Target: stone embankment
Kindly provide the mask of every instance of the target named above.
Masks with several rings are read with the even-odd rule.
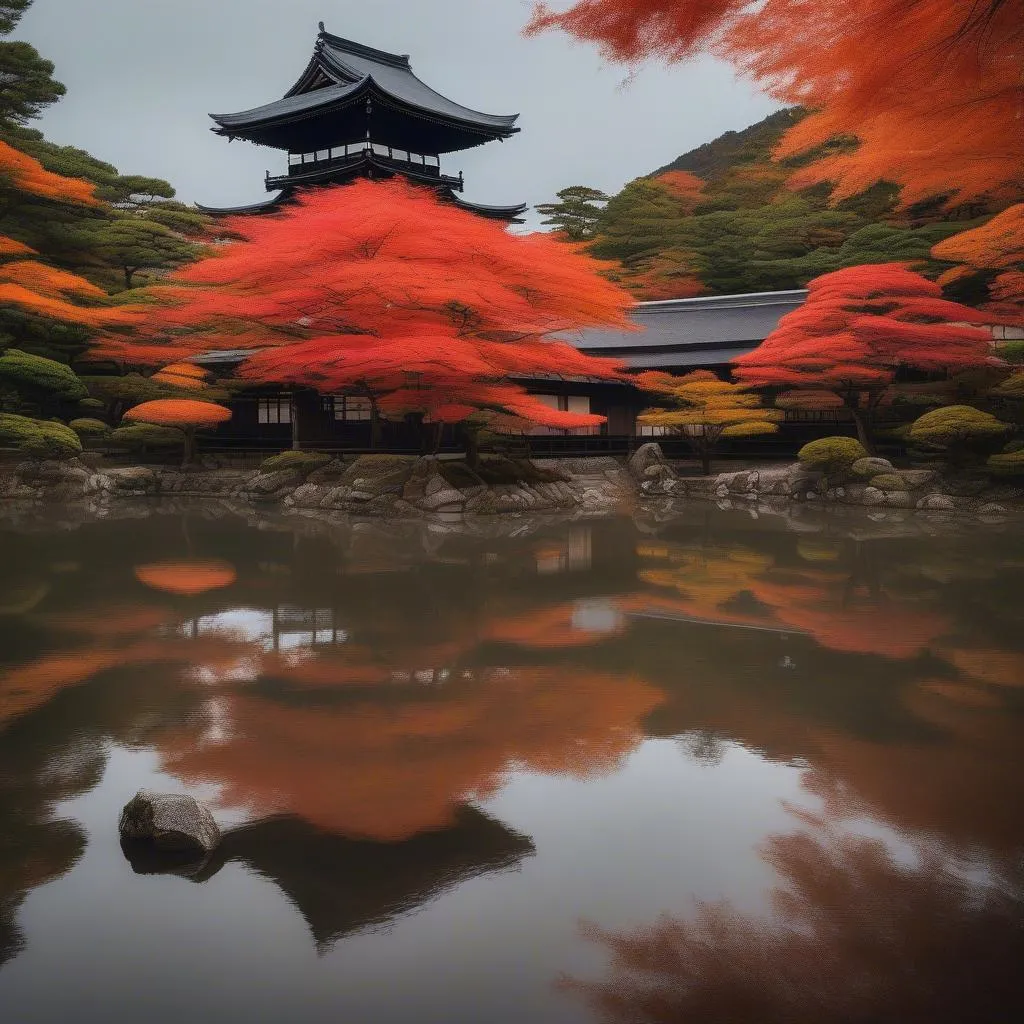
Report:
[[[933,469],[898,469],[882,458],[863,459],[841,480],[830,480],[824,473],[812,471],[798,463],[722,473],[708,477],[682,477],[665,459],[658,444],[648,444],[638,450],[628,464],[642,496],[711,500],[725,509],[756,502],[839,504],[875,509],[891,509],[968,514],[983,516],[998,515],[1024,508],[1024,487],[995,483],[984,477],[944,475]]]
[[[520,464],[525,480],[508,473],[509,483],[486,482],[462,465],[428,457],[419,459],[390,456],[368,456],[354,460],[295,465],[269,472],[229,469],[216,459],[206,459],[193,469],[139,466],[122,468],[92,468],[81,460],[62,462],[27,461],[0,475],[0,498],[38,502],[82,502],[101,507],[122,498],[211,498],[311,513],[318,510],[379,517],[397,517],[444,513],[501,514],[565,511],[612,512],[628,504],[636,489],[624,465],[610,458],[552,460],[536,464]]]

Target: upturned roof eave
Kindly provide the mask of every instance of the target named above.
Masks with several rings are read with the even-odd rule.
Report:
[[[273,108],[281,101],[235,114],[208,114],[215,124],[210,131],[224,137],[239,138],[308,120],[356,105],[370,96],[419,119],[440,123],[480,136],[479,146],[495,139],[511,138],[522,131],[514,123],[520,115],[509,115],[509,125],[497,126],[455,118],[447,114],[409,103],[387,91],[370,75],[342,96],[328,96],[321,102],[293,111],[285,110],[275,115]]]

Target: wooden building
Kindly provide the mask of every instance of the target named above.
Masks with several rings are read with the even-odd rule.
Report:
[[[631,371],[654,369],[681,374],[704,368],[728,377],[731,361],[758,346],[775,328],[782,316],[802,305],[806,291],[789,291],[638,303],[630,314],[642,331],[587,330],[563,335],[562,339],[590,354],[622,360]],[[303,446],[367,448],[371,447],[370,404],[366,398],[348,395],[321,395],[309,390],[294,394],[273,386],[249,390],[232,401],[234,417],[218,429],[217,439],[229,446],[256,446],[276,451],[291,444],[294,429]],[[531,433],[531,445],[537,450],[622,450],[629,447],[633,438],[651,433],[636,423],[638,413],[651,402],[649,396],[626,384],[592,378],[537,375],[517,381],[554,408],[605,416],[608,422],[601,427],[565,431],[537,426]],[[241,350],[212,352],[195,359],[217,375],[228,374],[253,352]],[[391,448],[413,443],[396,423],[387,425],[385,443]]]
[[[211,215],[272,212],[291,200],[298,188],[350,183],[357,178],[386,179],[397,175],[436,190],[439,196],[461,208],[491,219],[519,223],[527,205],[493,206],[471,203],[463,198],[464,178],[442,172],[441,157],[518,134],[517,115],[495,115],[479,112],[448,99],[421,81],[413,71],[409,56],[388,53],[327,33],[322,22],[311,60],[293,87],[281,99],[243,112],[213,115],[214,132],[230,140],[240,139],[287,152],[287,171],[281,174],[266,173],[265,188],[274,195],[261,202],[233,208],[199,207]]]

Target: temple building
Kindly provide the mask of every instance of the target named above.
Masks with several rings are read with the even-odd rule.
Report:
[[[312,58],[297,82],[281,99],[244,112],[212,115],[214,132],[231,140],[240,139],[287,152],[287,172],[265,177],[266,190],[275,194],[261,203],[231,208],[199,207],[212,215],[272,212],[289,201],[300,187],[346,184],[358,178],[385,179],[398,175],[435,190],[441,198],[477,215],[517,224],[527,205],[491,206],[472,203],[463,198],[464,176],[443,173],[440,158],[497,140],[503,141],[521,131],[515,126],[519,115],[488,115],[458,104],[429,87],[414,74],[409,56],[388,53],[327,33],[322,22]]]

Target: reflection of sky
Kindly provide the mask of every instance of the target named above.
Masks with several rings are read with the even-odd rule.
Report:
[[[197,635],[208,635],[212,633],[226,634],[248,642],[262,641],[265,650],[273,650],[274,617],[272,612],[264,610],[244,608],[237,608],[223,611],[216,614],[200,618],[197,625]]]

